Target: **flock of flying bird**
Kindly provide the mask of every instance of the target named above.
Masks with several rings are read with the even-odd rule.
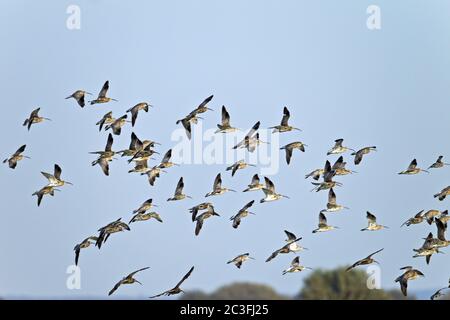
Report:
[[[153,186],[164,170],[180,164],[171,162],[172,150],[168,150],[157,165],[149,166],[147,161],[155,159],[151,157],[158,153],[153,148],[160,143],[150,140],[140,140],[133,131],[128,149],[113,152],[113,135],[120,135],[122,127],[129,121],[134,128],[140,110],[148,112],[151,105],[142,101],[126,111],[125,115],[118,118],[113,117],[112,112],[108,112],[96,123],[100,130],[110,130],[104,150],[90,153],[97,155],[97,159],[92,162],[92,166],[99,165],[105,175],[109,176],[109,163],[114,160],[116,155],[129,158],[127,163],[134,163],[134,167],[129,172],[147,176],[150,185]],[[304,177],[313,179],[314,191],[328,190],[328,201],[325,208],[319,212],[319,223],[313,233],[327,232],[339,228],[328,224],[326,214],[335,213],[348,207],[337,204],[334,188],[343,185],[334,178],[355,172],[346,168],[346,163],[342,155],[332,164],[327,160],[324,167],[315,169]],[[450,245],[450,240],[446,240],[445,234],[450,216],[447,211],[431,210],[426,211],[422,210],[402,224],[402,227],[421,223],[425,221],[430,225],[435,224],[437,228],[437,238],[430,231],[421,248],[413,249],[416,257],[425,257],[428,265],[434,253],[441,253],[440,248]],[[99,229],[97,236],[90,236],[75,246],[75,262],[78,266],[80,251],[93,245],[100,249],[112,234],[128,230],[131,223],[153,219],[162,222],[160,215],[151,209],[155,206],[152,199],[148,199],[133,212],[133,216],[127,224],[120,218]],[[279,200],[288,196],[278,193],[273,182],[265,176],[263,184],[256,173],[244,192],[262,191],[264,196],[259,203]],[[44,195],[54,196],[54,191],[60,191],[56,188],[73,184],[61,178],[62,168],[55,163],[53,174],[41,172],[48,181],[47,185],[32,194],[37,196],[37,204],[40,205]],[[206,220],[214,216],[219,216],[211,202],[203,202],[189,209],[195,228],[195,235],[198,236]],[[213,98],[212,94],[185,117],[175,122],[184,127],[188,140],[192,137],[192,125],[203,119],[199,115],[212,110],[207,106]],[[365,155],[377,150],[375,146],[369,146],[356,151],[343,145],[343,139],[337,139],[326,155],[338,155],[351,151],[355,165],[359,165]],[[284,245],[272,253],[265,261],[269,262],[280,254],[296,253],[306,249],[297,243],[303,238],[298,237],[290,231],[284,230],[287,237]],[[260,140],[258,130],[260,126],[259,120],[233,149],[244,148],[253,153],[259,145],[266,142]],[[422,272],[409,265],[400,269],[404,271],[395,281],[400,283],[401,292],[407,297],[408,281],[424,276]],[[249,210],[256,201],[252,200],[230,218],[233,228],[237,229],[245,217],[256,214]],[[289,125],[290,111],[284,106],[282,119],[279,125],[269,128],[278,133],[302,130]],[[217,196],[237,191],[223,186],[220,172],[215,178],[212,189],[205,197]],[[222,118],[216,133],[228,133],[240,130],[230,125],[230,116],[225,106],[222,106]],[[286,163],[290,164],[295,149],[305,152],[305,144],[298,140],[279,148],[285,151]],[[19,161],[29,157],[23,154],[27,145],[22,145],[18,150],[3,162],[8,164],[11,169],[15,169]],[[150,268],[146,267],[135,271],[123,278],[109,291],[109,295],[113,294],[121,285],[139,283],[134,277],[137,273]],[[96,99],[89,101],[91,105],[105,103],[118,100],[107,97],[110,81],[106,81]],[[36,108],[23,123],[29,131],[33,125],[51,119],[39,116],[40,108]],[[175,287],[149,298],[182,293],[181,284],[193,273],[193,265]],[[182,176],[178,182],[173,196],[166,201],[176,201],[193,198],[183,193],[184,181]],[[388,227],[377,223],[376,216],[367,211],[368,225],[360,231],[378,231]],[[347,271],[359,266],[379,263],[372,257],[384,249],[379,249],[348,267]],[[301,265],[298,255],[281,274],[300,272],[311,268]],[[85,97],[91,93],[82,90],[78,90],[65,99],[73,98],[82,109],[86,104]],[[417,167],[417,162],[415,158],[404,171],[398,173],[402,175],[412,175],[430,171]],[[226,168],[234,176],[237,171],[256,166],[241,160]],[[226,262],[240,268],[244,262],[253,258],[245,252]],[[443,162],[443,156],[439,157],[428,169],[438,169],[450,164]],[[449,286],[439,289],[430,299],[435,299],[450,292],[450,281]],[[450,185],[433,196],[442,201],[450,192]],[[131,121],[127,120],[129,112],[131,116]]]

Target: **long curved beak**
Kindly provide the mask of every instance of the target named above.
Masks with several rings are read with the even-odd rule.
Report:
[[[207,110],[214,111],[213,109],[207,107]]]
[[[135,282],[141,285],[143,284],[137,280],[135,280]]]
[[[232,189],[228,189],[228,191],[234,192],[238,192],[237,191]]]
[[[252,212],[247,212],[252,215],[256,215],[256,214]]]
[[[285,198],[290,199],[290,197],[285,195],[280,195]]]
[[[74,186],[73,185],[73,183],[66,181],[65,182],[66,184]]]
[[[298,128],[296,128],[294,127],[293,129],[301,132],[302,130]]]
[[[193,199],[191,196],[187,195],[186,194],[186,198]]]
[[[89,92],[85,92],[85,94],[91,95],[93,94]]]
[[[42,118],[49,121],[53,121],[51,119],[47,118]]]
[[[111,98],[112,102],[113,101],[119,102],[117,101],[119,100]]]

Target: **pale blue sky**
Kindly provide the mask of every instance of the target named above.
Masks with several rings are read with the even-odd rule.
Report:
[[[268,264],[263,261],[284,242],[284,228],[304,237],[302,244],[311,249],[300,256],[305,266],[331,268],[353,262],[380,248],[386,248],[378,257],[382,265],[382,287],[392,288],[400,267],[413,264],[427,275],[409,286],[411,290],[440,288],[448,282],[449,254],[434,256],[429,267],[423,259],[412,259],[413,250],[422,244],[421,238],[436,229],[425,224],[399,229],[401,223],[421,209],[447,209],[449,200],[439,202],[431,196],[450,183],[450,168],[416,176],[397,176],[415,156],[422,167],[430,165],[441,154],[450,161],[448,142],[450,68],[450,4],[440,1],[202,1],[57,1],[0,1],[0,81],[3,116],[0,145],[3,160],[25,142],[31,159],[20,162],[16,170],[2,166],[0,213],[3,227],[0,236],[0,296],[57,297],[68,298],[103,297],[122,276],[145,265],[151,268],[137,276],[145,285],[120,287],[116,297],[144,297],[170,288],[194,264],[196,269],[183,288],[209,290],[234,281],[249,281],[269,284],[282,293],[297,293],[307,273],[280,276],[295,255],[281,256]],[[221,216],[207,221],[199,237],[195,237],[187,208],[203,201],[217,172],[224,171],[225,165],[173,167],[151,188],[145,178],[127,173],[129,167],[124,158],[111,164],[111,177],[104,177],[99,168],[89,165],[93,158],[88,152],[104,148],[107,133],[99,133],[95,123],[108,110],[118,116],[139,101],[150,101],[155,107],[147,114],[140,114],[134,131],[141,137],[162,142],[161,153],[171,147],[170,135],[177,121],[210,94],[215,94],[211,106],[216,111],[205,114],[204,128],[214,127],[219,120],[221,104],[227,105],[234,125],[245,129],[260,119],[263,128],[279,123],[284,105],[290,108],[293,123],[304,131],[282,134],[282,144],[301,139],[308,145],[306,154],[295,153],[289,168],[283,161],[273,180],[280,191],[292,199],[253,206],[256,213],[234,231],[228,218],[250,200],[263,198],[261,193],[229,194],[212,199]],[[306,173],[324,164],[326,152],[337,137],[353,148],[376,145],[379,151],[366,157],[353,176],[341,177],[344,187],[336,190],[338,201],[352,208],[328,219],[341,230],[313,236],[319,210],[326,204],[327,192],[310,193],[311,183],[303,178]],[[129,221],[132,210],[149,197],[153,198],[165,223],[149,221],[132,225],[130,232],[113,235],[102,249],[90,248],[81,252],[82,290],[67,290],[65,268],[74,262],[73,245],[120,216]],[[45,198],[40,208],[31,194],[46,183],[39,171],[51,171],[55,162],[63,167],[63,176],[76,185],[66,187],[53,198]],[[80,109],[73,100],[63,99],[78,88],[97,93],[106,79],[110,81],[110,96],[120,101]],[[223,173],[224,184],[242,191],[255,172],[249,168],[233,177]],[[358,231],[366,225],[365,210],[372,212],[391,229],[374,234]],[[366,7],[372,3],[381,6],[382,30],[368,31]],[[72,3],[81,7],[81,30],[66,29],[66,7]],[[37,105],[43,114],[54,121],[33,126],[29,133],[21,123]],[[195,200],[167,203],[180,176],[184,177],[186,190]],[[256,259],[239,270],[224,263],[242,252],[250,252]],[[125,127],[121,136],[115,138],[115,149],[122,149],[129,144],[130,127]]]

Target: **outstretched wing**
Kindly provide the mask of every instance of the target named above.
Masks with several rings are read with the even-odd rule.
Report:
[[[290,117],[290,113],[288,109],[286,108],[288,107],[284,107],[283,112],[283,117],[281,121],[281,126],[288,126],[288,121]]]
[[[103,86],[100,92],[99,93],[98,98],[102,98],[106,97],[107,92],[109,88],[109,81],[106,81]]]
[[[184,276],[177,284],[175,287],[178,287],[190,276],[194,269],[194,266],[191,267],[191,268]],[[212,96],[211,97],[212,99]]]
[[[230,125],[230,116],[227,110],[226,110],[225,106],[222,106],[222,126],[224,126],[226,127]]]

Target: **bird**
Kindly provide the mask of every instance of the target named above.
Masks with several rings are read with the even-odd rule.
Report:
[[[130,112],[132,117],[131,124],[132,122],[132,128],[135,125],[138,114],[139,111],[143,110],[146,112],[148,112],[150,106],[151,107],[153,106],[146,102],[142,102],[140,103],[139,103],[134,106],[126,111],[127,113]]]
[[[205,195],[205,197],[220,195],[221,195],[229,191],[233,192],[237,192],[235,190],[224,187],[222,187],[222,182],[221,175],[219,172],[216,177],[213,184],[213,190]]]
[[[290,199],[289,198],[289,197],[285,195],[279,194],[276,192],[274,184],[269,178],[265,177],[265,188],[262,189],[265,195],[265,198],[261,199],[260,202],[261,203],[279,200],[279,199],[284,198]]]
[[[450,241],[446,239],[445,234],[446,230],[445,226],[441,220],[437,219],[435,222],[437,229],[437,238],[433,238],[428,240],[428,246],[430,247],[439,248],[446,247],[450,245]]]
[[[104,125],[108,125],[113,123],[117,120],[112,116],[112,111],[111,111],[107,113],[95,124],[99,126],[99,132],[101,131]]]
[[[234,146],[233,149],[244,148],[245,148],[250,152],[254,152],[259,144],[263,143],[259,138],[259,133],[257,133],[258,128],[259,129],[260,125],[260,121],[258,121],[250,130],[245,136],[244,139]]]
[[[25,119],[23,126],[27,126],[28,132],[30,129],[32,124],[39,123],[45,120],[51,121],[51,119],[43,117],[40,117],[38,114],[40,110],[40,107],[32,111],[29,117],[30,118]]]
[[[356,172],[345,168],[346,164],[347,163],[343,161],[343,156],[340,156],[336,161],[331,168],[331,170],[335,172],[335,175],[339,175],[340,176],[349,174],[356,173]]]
[[[195,114],[190,114],[185,117],[181,119],[176,121],[176,125],[177,124],[181,123],[185,130],[186,135],[189,140],[191,139],[192,133],[192,128],[191,123],[196,124],[198,121],[198,119],[202,119],[202,118],[198,116],[194,113]]]
[[[142,146],[136,144],[136,148],[140,148],[139,149],[138,151],[137,149],[128,161],[128,163],[135,162],[139,162],[150,159],[153,154],[160,154],[151,148],[154,146],[154,142],[149,140],[145,140],[142,142]]]
[[[242,191],[245,192],[261,190],[265,187],[265,184],[261,184],[260,181],[258,174],[256,174],[252,177],[252,181],[251,182],[245,190]]]
[[[113,158],[116,152],[112,151],[113,140],[114,142],[111,132],[108,136],[108,138],[107,143],[105,147],[105,150],[103,151],[89,152],[92,154],[97,154],[99,155],[98,159],[92,162],[92,166],[99,164],[102,169],[103,173],[107,176],[109,176],[109,163]]]
[[[144,149],[147,148],[151,148],[155,146],[156,145],[160,145],[159,143],[151,140],[146,140],[142,141],[138,138],[134,132],[132,132],[131,135],[131,140],[128,149],[122,150],[116,153],[121,154],[122,158],[124,156],[133,157],[137,155],[135,154],[139,154],[131,161],[140,161],[145,159]],[[152,152],[157,154],[159,154],[156,152]]]
[[[107,92],[109,89],[109,81],[106,81],[103,86],[101,90],[98,95],[97,99],[95,99],[91,101],[90,102],[91,105],[103,103],[106,103],[112,101],[117,101],[117,100],[112,98],[106,97]]]
[[[327,155],[344,153],[345,152],[349,150],[356,152],[356,151],[348,147],[343,146],[342,144],[344,140],[344,139],[340,138],[342,139],[337,139],[335,140],[335,144],[327,153]]]
[[[241,219],[248,216],[250,214],[254,215],[256,214],[247,210],[253,205],[255,201],[253,200],[249,202],[244,206],[244,207],[239,210],[237,214],[231,217],[230,220],[233,221],[233,225],[232,223],[233,228],[237,229],[241,222]]]
[[[149,269],[149,267],[144,267],[133,272],[128,275],[120,280],[120,281],[116,283],[114,287],[109,291],[108,296],[112,295],[120,286],[126,284],[130,284],[137,283],[142,285],[142,283],[137,280],[133,277],[136,273]]]
[[[287,241],[289,242],[282,247],[274,251],[265,261],[266,262],[268,262],[272,260],[280,254],[286,254],[292,252],[294,253],[299,251],[304,248],[299,247],[301,246],[296,246],[298,247],[291,245],[301,240],[303,238],[301,237]]]
[[[204,202],[200,204],[193,207],[189,209],[190,214],[191,212],[192,218],[192,222],[194,222],[196,218],[199,211],[208,209],[214,206],[213,205],[213,204],[209,202]]]
[[[312,231],[312,233],[324,232],[336,229],[338,229],[339,228],[335,226],[331,226],[327,224],[327,220],[325,215],[321,212],[319,214],[319,221],[318,228]]]
[[[442,201],[447,197],[445,196],[450,195],[450,186],[446,186],[448,187],[443,188],[440,192],[434,195],[434,198],[438,198],[441,202]]]
[[[14,169],[16,168],[17,164],[17,162],[25,158],[30,159],[32,159],[31,158],[22,154],[25,151],[26,145],[23,145],[17,149],[17,151],[8,158],[4,160],[3,159],[3,163],[8,163],[9,168]]]
[[[413,159],[406,170],[402,171],[397,174],[402,175],[410,175],[417,174],[421,172],[424,172],[429,173],[429,171],[422,169],[418,168],[417,165],[417,160],[415,159]]]
[[[154,212],[140,213],[139,212],[135,214],[129,222],[129,224],[139,221],[145,221],[150,219],[153,218],[161,223],[163,222],[163,221],[158,213]]]
[[[183,193],[184,184],[183,177],[181,177],[178,182],[175,191],[174,196],[171,198],[167,199],[167,201],[173,201],[182,200],[186,198],[192,199],[192,197],[184,194]]]
[[[161,162],[158,166],[160,168],[168,168],[174,166],[178,166],[178,164],[176,164],[170,161],[170,160],[172,156],[172,149],[169,149],[165,154],[162,161]]]
[[[125,230],[130,231],[130,230],[129,226],[125,223],[121,221],[121,218],[118,219],[99,229],[99,235],[95,245],[96,246],[100,249],[103,243],[105,243],[111,234],[119,232],[123,232]]]
[[[150,297],[151,298],[155,298],[163,295],[167,295],[168,296],[178,294],[182,292],[184,292],[180,287],[183,282],[191,275],[194,269],[194,267],[193,265],[186,275],[179,281],[175,287],[157,295]]]
[[[245,253],[240,255],[239,255],[234,258],[226,263],[228,264],[233,263],[239,270],[244,262],[250,259],[255,260],[252,256],[251,258],[249,253]]]
[[[445,228],[445,229],[447,228],[447,224],[450,220],[450,215],[448,215],[448,210],[443,210],[445,211],[442,211],[439,217],[435,218],[435,220],[437,219],[441,221]]]
[[[273,133],[278,132],[282,133],[283,132],[288,132],[293,130],[302,131],[301,129],[290,126],[288,123],[290,117],[290,113],[287,107],[285,106],[283,109],[283,116],[280,125],[278,125],[273,127],[269,127],[269,129],[273,129]]]
[[[151,199],[149,199],[142,203],[138,209],[133,210],[133,214],[139,213],[142,214],[149,210],[153,207],[158,207],[157,205],[153,204],[153,199],[149,198]]]
[[[401,290],[404,296],[407,296],[407,293],[408,281],[417,279],[420,277],[424,277],[424,274],[420,271],[416,269],[415,269],[411,266],[407,266],[400,269],[401,270],[405,270],[403,274],[396,278],[395,281],[400,283]]]
[[[371,257],[384,250],[384,248],[381,249],[376,251],[372,253],[366,257],[362,259],[357,261],[346,269],[347,272],[358,266],[364,265],[368,265],[374,263],[378,264],[380,263]]]
[[[418,212],[414,217],[410,218],[404,222],[401,226],[402,228],[404,225],[409,226],[413,224],[418,224],[423,222],[424,220],[424,216],[421,214],[425,211],[423,210],[422,210]]]
[[[191,112],[191,114],[196,115],[202,113],[204,113],[209,110],[211,111],[215,111],[207,106],[208,103],[212,100],[214,96],[212,95],[208,96],[210,97],[205,98],[203,102],[195,109]]]
[[[316,186],[310,191],[314,191],[318,192],[322,190],[325,190],[333,188],[336,186],[342,186],[342,183],[338,182],[332,180],[336,173],[336,171],[332,170],[330,162],[327,159],[324,169],[323,175],[323,179],[324,181],[320,183],[312,182],[311,183]]]
[[[435,243],[435,240],[432,233],[430,232],[426,238],[424,239],[425,241],[422,246],[418,249],[413,249],[414,252],[416,252],[413,258],[421,257],[425,256],[427,265],[430,263],[431,258],[433,254],[438,253],[442,253],[439,249],[439,247],[436,247],[432,244]]]
[[[445,163],[442,161],[443,157],[441,154],[434,163],[428,167],[428,169],[435,168],[441,168],[445,166],[446,165],[450,165],[449,163]]]
[[[289,244],[289,248],[292,252],[296,252],[304,250],[308,250],[308,249],[298,244],[297,241],[299,238],[293,233],[287,230],[284,230],[285,235],[286,233],[287,239],[284,241],[287,242]]]
[[[45,172],[41,172],[42,175],[47,178],[49,182],[48,186],[57,187],[64,186],[65,184],[72,185],[73,185],[71,182],[65,181],[61,179],[61,175],[62,171],[61,167],[57,164],[55,164],[54,167],[54,173],[53,175]]]
[[[377,224],[376,217],[376,216],[367,211],[366,213],[366,217],[368,221],[368,226],[365,228],[361,229],[361,231],[376,231],[387,228],[389,227],[383,225]]]
[[[37,196],[37,205],[40,206],[43,196],[47,194],[54,196],[54,191],[61,191],[52,186],[46,186],[33,193],[32,196]]]
[[[441,215],[441,211],[433,209],[431,210],[429,210],[423,214],[423,217],[427,222],[430,226],[433,222],[435,217]]]
[[[355,152],[351,153],[352,156],[355,156],[354,160],[354,164],[358,166],[361,162],[363,158],[363,156],[371,152],[372,151],[377,151],[376,146],[368,146],[370,147],[365,147]]]
[[[305,148],[304,148],[306,145],[299,141],[298,141],[287,144],[279,149],[282,150],[284,149],[286,154],[286,161],[289,166],[293,152],[294,149],[298,149],[303,152],[305,152]]]
[[[348,207],[341,205],[337,204],[336,201],[336,195],[332,187],[329,190],[328,197],[327,208],[320,211],[320,212],[324,213],[328,213],[337,212],[343,209],[349,209]]]
[[[431,300],[435,300],[440,297],[446,295],[446,294],[442,292],[447,291],[448,291],[449,288],[450,290],[450,281],[449,279],[449,283],[447,287],[444,287],[436,291],[430,298]]]
[[[316,169],[311,172],[305,175],[305,179],[307,179],[311,177],[315,180],[318,181],[321,175],[324,173],[325,169]]]
[[[300,263],[299,256],[296,256],[292,261],[290,267],[284,270],[283,269],[282,275],[284,275],[288,273],[291,273],[300,272],[304,270],[312,270],[312,268],[300,265]]]
[[[95,236],[90,236],[82,241],[82,242],[78,244],[74,247],[75,255],[75,265],[78,265],[79,257],[81,249],[84,249],[89,247],[94,244],[95,244],[98,238]]]
[[[217,124],[218,130],[215,131],[215,133],[225,133],[234,132],[238,130],[238,129],[231,126],[230,123],[230,116],[225,106],[222,106],[222,110],[221,113],[222,115],[221,124]]]
[[[127,121],[126,118],[127,120],[128,115],[126,114],[116,119],[112,123],[105,126],[105,131],[112,129],[114,135],[120,135],[122,127],[124,126]]]
[[[232,175],[233,177],[237,170],[243,169],[249,167],[257,167],[253,164],[249,164],[244,161],[246,160],[239,160],[232,165],[226,168],[226,171],[232,171]]]
[[[152,186],[154,186],[156,179],[160,177],[160,173],[166,171],[162,170],[159,166],[154,166],[151,168],[146,168],[148,169],[140,174],[143,175],[147,175],[149,184]]]
[[[92,95],[92,94],[83,90],[77,90],[69,96],[64,99],[67,99],[74,98],[77,102],[80,107],[83,108],[85,105],[85,95]]]
[[[213,206],[212,205],[208,207],[206,211],[195,217],[196,226],[195,231],[195,235],[198,236],[202,228],[204,221],[209,218],[213,216],[220,216],[215,210]]]

